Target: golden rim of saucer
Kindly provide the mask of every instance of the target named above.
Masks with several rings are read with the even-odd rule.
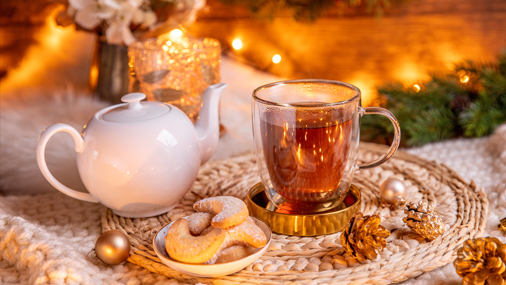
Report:
[[[360,191],[355,185],[351,185],[348,192],[355,199],[354,203],[348,206],[339,206],[332,210],[323,213],[307,214],[288,214],[275,212],[267,209],[268,198],[265,194],[265,189],[263,183],[258,183],[251,188],[247,196],[246,203],[251,215],[265,222],[275,233],[279,234],[295,236],[313,236],[333,234],[342,230],[353,216],[360,211],[361,195]]]

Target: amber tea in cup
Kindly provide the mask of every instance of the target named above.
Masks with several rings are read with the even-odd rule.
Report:
[[[331,114],[322,114],[318,112],[308,112],[308,114],[300,114],[300,118],[291,124],[287,123],[287,118],[283,118],[283,115],[274,113],[268,114],[260,123],[260,129],[263,134],[262,143],[265,148],[263,154],[266,161],[266,166],[273,185],[281,196],[292,200],[304,202],[312,202],[325,201],[332,192],[339,186],[346,163],[351,142],[352,119],[342,122],[331,121]]]
[[[267,196],[278,212],[291,213],[309,213],[326,211],[338,205],[344,198],[350,185],[355,170],[377,166],[390,158],[398,148],[400,134],[397,120],[389,111],[381,108],[364,108],[360,106],[360,90],[352,85],[336,81],[314,80],[293,80],[264,85],[255,90],[253,96],[253,128],[257,159],[260,175],[266,189]],[[369,164],[357,165],[356,161],[359,139],[360,116],[370,113],[386,115],[393,122],[396,132],[395,138],[391,148],[383,157]]]

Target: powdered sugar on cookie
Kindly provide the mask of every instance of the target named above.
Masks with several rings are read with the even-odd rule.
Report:
[[[195,211],[204,212],[210,213],[215,215],[212,220],[212,226],[219,228],[227,228],[232,227],[238,225],[242,223],[249,217],[249,213],[247,208],[243,201],[237,198],[229,196],[220,196],[216,197],[206,198],[195,203],[193,207]]]
[[[204,230],[210,226],[211,226],[211,223],[213,216],[212,214],[203,212],[197,212],[187,217],[187,219],[189,226],[190,233],[194,236],[199,236]]]
[[[165,239],[165,244],[166,250],[170,257],[176,260],[188,263],[202,263],[207,261],[213,257],[219,250],[226,236],[225,231],[219,228],[215,228],[204,236],[195,237],[190,234],[188,222],[185,218],[180,218],[174,222],[170,228]]]
[[[189,263],[196,263],[213,264],[216,262],[227,262],[239,259],[247,256],[255,251],[255,248],[264,247],[267,243],[267,237],[261,228],[257,226],[255,222],[249,215],[248,210],[244,202],[237,198],[226,196],[206,198],[196,202],[193,207],[197,212],[187,217],[176,220],[169,230],[165,240],[166,249],[170,256],[177,260]]]

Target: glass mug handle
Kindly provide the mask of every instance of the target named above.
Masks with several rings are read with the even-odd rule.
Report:
[[[363,116],[365,114],[377,114],[382,115],[388,118],[392,123],[394,127],[394,139],[390,147],[386,153],[381,157],[375,161],[359,165],[357,165],[357,170],[361,170],[371,168],[378,166],[387,161],[394,155],[398,148],[400,143],[400,137],[401,133],[399,124],[393,113],[386,109],[378,107],[370,107],[362,108],[364,107],[359,107],[360,116]]]

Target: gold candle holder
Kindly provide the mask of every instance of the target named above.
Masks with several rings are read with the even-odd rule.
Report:
[[[199,113],[204,92],[209,86],[220,82],[221,47],[218,41],[210,38],[193,38],[185,35],[179,30],[174,30],[159,37],[140,42],[135,42],[129,46],[128,52],[129,56],[130,78],[130,92],[144,92],[150,101],[160,101],[176,106],[188,115],[194,122]]]

